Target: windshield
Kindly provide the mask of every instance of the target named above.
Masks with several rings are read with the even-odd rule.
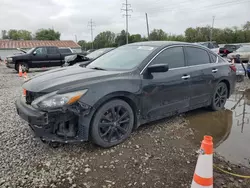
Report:
[[[36,48],[33,48],[29,50],[28,49],[27,54],[33,53],[31,52]]]
[[[95,59],[105,53],[109,51],[110,49],[111,51],[110,47],[109,49],[100,49],[93,52],[87,55],[86,57],[90,59]]]
[[[242,47],[238,49],[237,48],[236,52],[250,52],[250,47]]]
[[[134,46],[130,45],[128,46],[123,46],[115,49],[105,54],[94,61],[89,65],[88,64],[87,68],[92,68],[96,67],[101,68],[107,70],[128,70],[133,68],[137,66],[151,53],[152,53],[155,48],[154,47],[146,46]]]

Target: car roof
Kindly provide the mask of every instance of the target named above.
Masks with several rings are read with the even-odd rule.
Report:
[[[159,47],[163,47],[171,45],[190,45],[194,46],[203,47],[203,48],[205,47],[199,44],[185,42],[173,41],[146,41],[144,42],[138,42],[129,44],[127,45],[138,46],[146,46]]]

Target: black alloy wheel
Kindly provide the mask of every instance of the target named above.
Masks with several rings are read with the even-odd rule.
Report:
[[[117,100],[112,100],[106,103],[101,107],[98,109],[94,117],[91,128],[91,136],[94,142],[95,143],[100,146],[105,148],[113,146],[118,144],[122,142],[129,136],[132,131],[134,123],[134,114],[129,104],[122,100],[119,100],[115,99]]]
[[[213,110],[217,111],[223,109],[227,100],[229,90],[228,92],[228,90],[227,85],[223,82],[222,82],[218,84],[215,90],[212,100],[212,102],[211,106]]]

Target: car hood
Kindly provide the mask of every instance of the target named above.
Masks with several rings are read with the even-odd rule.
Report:
[[[74,87],[83,87],[87,85],[91,82],[91,83],[103,81],[106,79],[110,79],[115,76],[120,74],[122,72],[114,71],[107,71],[99,70],[84,68],[77,66],[72,66],[70,67],[60,68],[45,72],[37,75],[33,77],[29,80],[27,81],[23,84],[23,88],[24,88],[29,91],[47,93],[55,91],[62,89],[74,89]]]
[[[19,54],[11,55],[7,56],[7,58],[18,58],[27,57],[27,54],[25,53],[21,54]]]

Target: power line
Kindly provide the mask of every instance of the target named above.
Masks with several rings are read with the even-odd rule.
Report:
[[[122,3],[124,4],[122,5],[126,7],[121,9],[123,11],[125,11],[124,17],[125,15],[126,19],[126,42],[128,45],[128,17],[132,15],[130,15],[127,13],[133,10],[129,7],[131,7],[131,4],[128,4],[128,0],[124,0],[126,1],[126,3]]]
[[[248,0],[239,1],[241,0],[235,0],[237,1],[232,1],[222,2],[217,4],[211,5],[202,6],[195,8],[190,8],[185,6],[181,7],[181,6],[172,7],[164,8],[164,6],[163,5],[161,9],[156,9],[155,8],[155,13],[159,13],[171,11],[175,10],[180,11],[186,10],[199,12],[208,10],[208,8],[210,8],[209,10],[210,12],[212,7],[212,10],[220,8],[227,6],[228,8],[228,6],[237,5],[244,3],[248,3],[250,1]],[[142,18],[142,15],[140,16],[133,17],[133,19],[140,18]],[[153,10],[154,10],[154,9],[150,9]],[[176,8],[178,9],[175,9]]]
[[[92,44],[90,45],[92,45],[92,49],[94,49],[93,46],[94,48],[93,43],[93,27],[95,27],[95,25],[93,21],[92,22],[92,18],[88,24],[89,28],[90,26],[91,34],[91,40]]]
[[[183,10],[181,9],[186,9],[199,11],[199,8],[203,8],[216,7],[219,5],[223,5],[234,4],[236,3],[237,4],[242,2],[239,0],[230,0],[232,1],[228,1],[220,2],[216,4],[206,4],[202,2],[203,3],[196,3],[196,5],[203,5],[201,4],[205,5],[203,6],[192,8],[185,6],[180,6],[186,3],[190,4],[190,1],[184,1],[180,3],[172,4],[173,5],[177,5],[175,6],[163,5],[158,8],[154,7],[148,10],[148,11],[152,10],[156,12],[169,10],[170,11],[174,9]],[[245,1],[248,2],[249,2],[249,0]],[[200,0],[199,2],[201,2]]]

